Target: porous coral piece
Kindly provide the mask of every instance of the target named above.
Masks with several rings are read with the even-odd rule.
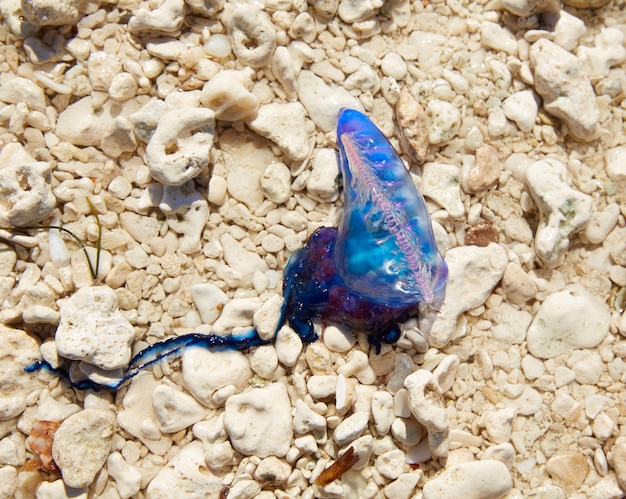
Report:
[[[49,216],[55,208],[56,199],[51,189],[51,164],[47,162],[36,161],[19,143],[10,143],[5,146],[0,153],[0,224],[20,227],[34,224]]]
[[[214,113],[210,109],[196,108],[180,108],[169,111],[162,115],[158,125],[146,148],[146,160],[153,178],[166,185],[178,186],[198,176],[209,165],[209,154],[212,148],[214,131]]]
[[[225,12],[225,20],[233,51],[239,60],[244,64],[254,68],[262,67],[268,64],[276,46],[276,30],[270,18],[257,6],[244,4],[233,7],[228,3],[228,8]]]
[[[70,359],[85,361],[105,370],[112,370],[127,366],[131,355],[130,346],[134,339],[134,330],[119,310],[117,296],[113,290],[107,286],[82,287],[61,305],[61,321],[55,336],[58,351],[60,355]]]

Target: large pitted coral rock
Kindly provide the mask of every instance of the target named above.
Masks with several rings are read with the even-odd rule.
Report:
[[[47,162],[36,161],[20,144],[10,143],[5,146],[0,154],[0,225],[27,226],[39,222],[51,214],[56,204],[56,199],[51,190],[51,164]]]
[[[25,367],[40,359],[39,348],[36,340],[25,332],[0,325],[0,364],[2,368],[0,372],[0,421],[4,421],[20,415],[26,407],[26,400],[33,391],[39,390],[41,386],[34,376],[24,371]]]
[[[214,113],[209,109],[188,107],[171,110],[162,115],[158,125],[146,148],[146,158],[152,177],[165,185],[178,186],[198,176],[209,165],[209,154],[212,148],[214,129]]]
[[[85,361],[107,371],[127,366],[130,360],[131,352],[130,346],[134,340],[134,330],[119,310],[117,296],[113,290],[107,286],[94,286],[82,288],[75,293],[61,306],[61,321],[56,333],[55,339],[58,351],[61,356],[71,359]]]

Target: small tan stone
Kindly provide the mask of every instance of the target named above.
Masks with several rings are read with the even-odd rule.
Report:
[[[404,152],[409,155],[420,164],[424,162],[428,152],[429,142],[428,124],[426,114],[424,109],[413,97],[408,89],[403,88],[396,104],[396,115],[400,130],[400,135],[401,145]]]
[[[467,188],[472,193],[482,192],[495,185],[498,180],[502,170],[502,166],[495,148],[489,145],[482,145],[476,150],[474,167],[469,170],[467,177]]]
[[[326,346],[319,342],[315,342],[308,345],[306,351],[306,360],[313,375],[322,375],[333,374],[333,372],[330,357],[330,353]]]
[[[537,286],[519,264],[513,262],[508,264],[504,272],[502,284],[508,298],[514,303],[519,304],[523,304],[537,295]]]
[[[132,270],[131,266],[127,262],[123,261],[118,261],[113,267],[107,276],[105,280],[106,284],[113,289],[119,288],[125,284],[128,276]]]
[[[612,450],[612,459],[611,463],[616,474],[619,484],[622,489],[626,490],[626,443],[622,442],[614,446]]]
[[[584,481],[589,471],[589,466],[584,456],[578,452],[566,450],[558,453],[551,457],[546,464],[546,471],[553,477],[561,481],[566,485],[573,488],[579,488]]]

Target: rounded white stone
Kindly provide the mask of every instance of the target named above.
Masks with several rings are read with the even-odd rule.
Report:
[[[506,117],[516,123],[523,132],[531,131],[537,118],[538,110],[538,103],[532,90],[525,90],[512,94],[503,101],[502,109]]]
[[[254,131],[272,141],[290,158],[296,161],[303,161],[309,154],[310,148],[307,128],[305,107],[299,102],[291,102],[287,103],[272,103],[261,106],[256,117],[248,122],[248,126]],[[291,184],[291,175],[287,176],[288,169],[283,163],[273,163],[277,166],[268,165],[276,178],[276,182],[281,184],[274,187],[278,192],[276,196],[283,200],[276,201],[268,195],[268,199],[278,203],[286,201],[286,192],[290,193],[287,186]]]
[[[47,102],[45,93],[42,87],[30,80],[20,76],[15,76],[3,82],[0,88],[0,100],[6,103],[15,104],[22,102],[28,103],[29,108],[41,111],[45,111]]]
[[[605,304],[580,285],[573,285],[560,292],[550,295],[542,304],[527,333],[527,342],[529,351],[536,357],[547,359],[578,348],[591,348],[599,344],[608,333],[610,314]]]
[[[408,391],[408,405],[412,414],[428,431],[428,445],[431,451],[434,456],[442,456],[447,454],[449,446],[449,425],[446,412],[436,397],[432,397],[431,395],[435,389],[432,382],[433,376],[429,371],[423,370],[419,370],[409,375],[405,380],[405,385]]]
[[[300,101],[307,110],[310,117],[323,131],[328,132],[332,130],[336,127],[340,109],[345,107],[357,110],[363,112],[363,107],[358,99],[352,96],[347,90],[342,87],[331,87],[311,71],[303,70],[298,77],[297,82]]]
[[[343,328],[333,325],[327,325],[324,329],[322,336],[322,340],[324,344],[329,350],[342,353],[350,351],[356,342],[356,337],[349,331]]]
[[[265,340],[271,340],[277,332],[283,304],[283,299],[281,295],[277,294],[273,294],[253,315],[253,325],[260,337]]]
[[[303,347],[302,341],[298,334],[294,332],[289,326],[283,326],[278,332],[276,336],[276,341],[275,346],[279,360],[282,364],[288,367],[293,367],[297,362]]]
[[[405,453],[399,449],[393,449],[382,454],[375,459],[375,466],[378,472],[383,476],[391,480],[394,480],[407,470],[406,457]]]
[[[251,119],[256,116],[259,105],[259,99],[251,92],[252,84],[249,71],[223,70],[208,81],[203,87],[200,99],[203,105],[213,110],[215,114],[216,119],[228,121],[235,121]]]
[[[333,435],[333,440],[341,447],[351,442],[360,436],[365,430],[369,421],[369,413],[364,411],[358,411],[342,421],[335,429]]]
[[[119,495],[122,499],[126,499],[135,495],[139,492],[141,485],[141,480],[142,476],[140,470],[136,467],[129,464],[119,452],[113,452],[108,457],[106,462],[107,466],[107,472],[115,481]]]
[[[497,444],[507,442],[511,439],[511,434],[516,414],[516,410],[512,408],[508,408],[499,410],[487,412],[485,415],[485,427],[490,440]]]
[[[203,46],[205,52],[209,55],[218,58],[222,58],[226,57],[230,54],[232,49],[230,41],[228,37],[223,34],[216,33],[212,34],[208,41]]]
[[[526,181],[531,193],[541,212],[541,218],[535,238],[535,251],[544,261],[551,262],[558,261],[559,256],[569,247],[569,239],[571,235],[585,226],[590,219],[592,203],[591,197],[569,186],[567,168],[562,162],[553,158],[547,158],[531,164],[525,171]]]
[[[290,400],[285,387],[282,383],[273,383],[263,388],[253,389],[247,392],[231,396],[226,403],[224,417],[225,427],[233,447],[239,452],[245,455],[255,455],[263,458],[271,455],[282,457],[286,455],[291,445],[293,436],[293,429]]]
[[[499,51],[503,51],[510,55],[515,55],[517,52],[517,41],[511,32],[498,24],[488,21],[484,21],[480,24],[480,28],[483,46]]]
[[[428,105],[425,111],[427,116],[429,132],[429,140],[431,144],[438,145],[446,143],[456,136],[461,124],[461,119],[459,111],[454,105],[448,102],[439,100],[432,100]]]
[[[186,496],[197,497],[218,497],[224,486],[220,475],[212,473],[207,467],[207,459],[211,456],[212,452],[205,452],[202,441],[195,440],[187,444],[164,465],[158,468],[158,472],[148,485],[145,496],[152,497],[180,497],[182,490]]]
[[[391,428],[392,434],[395,439],[404,445],[410,447],[417,445],[421,440],[424,435],[423,428],[418,422],[411,418],[394,418]]]
[[[122,68],[122,64],[118,57],[103,51],[93,51],[88,59],[88,71],[89,79],[94,90],[103,91],[108,91],[111,85],[114,76],[121,72]]]
[[[108,190],[109,192],[119,199],[123,199],[127,198],[132,190],[132,186],[131,182],[121,175],[116,177],[109,183]]]
[[[266,379],[272,379],[278,367],[278,357],[275,349],[273,345],[263,345],[254,349],[250,352],[249,359],[251,369],[258,375]]]
[[[337,380],[337,376],[333,374],[334,375],[314,375],[309,378],[307,382],[307,388],[308,392],[313,398],[320,399],[324,399],[335,394]]]
[[[109,95],[112,99],[119,102],[126,101],[133,98],[137,93],[138,87],[138,83],[135,77],[131,74],[127,72],[122,72],[117,74],[112,78],[109,89],[108,88]]]
[[[159,7],[152,9],[143,6],[135,10],[135,14],[131,18],[128,23],[128,30],[136,36],[140,36],[148,33],[173,34],[179,32],[184,20],[184,4],[183,0],[166,0],[159,5]]]
[[[381,62],[381,69],[383,73],[387,76],[391,76],[397,80],[402,80],[406,76],[407,70],[407,66],[403,58],[398,54],[394,52],[390,52],[384,56]]]
[[[267,166],[261,178],[261,188],[266,198],[277,204],[285,203],[291,196],[291,183],[292,179],[290,170],[283,162],[274,162]]]
[[[422,191],[425,196],[430,198],[440,205],[454,218],[459,218],[463,216],[465,211],[461,196],[460,177],[460,170],[456,165],[441,163],[434,163],[428,162],[423,167],[423,178]]]
[[[426,336],[431,346],[442,347],[449,342],[459,316],[463,312],[484,304],[493,289],[503,276],[508,260],[506,252],[501,246],[492,242],[488,247],[468,246],[462,246],[453,248],[446,253],[446,261],[448,265],[449,273],[446,294],[446,299],[441,309],[434,317],[425,315],[420,318],[420,329]]]
[[[617,203],[608,204],[605,209],[600,212],[594,212],[584,230],[584,235],[591,243],[596,244],[602,243],[617,224],[620,214],[620,209]]]
[[[60,313],[47,306],[41,305],[33,305],[24,310],[22,314],[22,318],[26,324],[50,324],[55,325],[59,323],[60,319]]]
[[[626,186],[626,146],[619,146],[611,149],[606,152],[605,157],[606,166],[608,175],[614,181]]]
[[[393,411],[393,398],[392,394],[386,391],[377,391],[372,395],[371,406],[372,415],[376,431],[381,436],[387,435],[395,418]]]
[[[596,103],[594,91],[580,59],[547,39],[542,38],[532,45],[529,53],[531,65],[534,71],[534,82],[537,93],[542,96],[544,109],[549,113],[563,120],[568,125],[569,131],[575,138],[586,141],[596,139],[600,114],[599,109]]]
[[[8,202],[0,203],[0,223],[4,226],[29,226],[37,223],[51,214],[56,204],[56,199],[51,188],[51,164],[47,162],[37,161],[18,143],[7,143],[0,153],[0,196]]]
[[[583,45],[581,45],[576,52],[578,58],[582,60],[589,77],[598,78],[607,76],[612,66],[620,64],[626,60],[626,47],[624,47],[624,35],[619,29],[612,27],[606,27],[596,36],[594,48]]]
[[[383,6],[383,0],[340,0],[337,12],[340,18],[346,23],[353,23],[365,20],[376,13],[379,8]]]
[[[614,434],[617,429],[615,421],[605,412],[601,412],[593,421],[592,426],[593,433],[598,439],[602,440],[606,440],[610,438]]]

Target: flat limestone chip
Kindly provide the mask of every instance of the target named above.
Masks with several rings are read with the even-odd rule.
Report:
[[[24,371],[25,367],[40,359],[39,348],[36,340],[23,331],[0,325],[0,364],[2,368],[0,372],[0,421],[4,421],[20,415],[26,407],[26,400],[33,391],[39,390],[42,386],[35,376]]]
[[[133,379],[123,399],[123,409],[118,410],[117,421],[120,427],[140,441],[154,454],[161,456],[165,455],[172,445],[171,437],[161,434],[153,407],[153,394],[159,383],[150,372],[143,372]]]
[[[581,60],[569,52],[543,37],[530,48],[530,63],[534,71],[535,89],[543,98],[545,111],[565,121],[572,135],[579,140],[587,141],[595,139],[598,131],[599,111],[595,98],[594,90],[586,73]]]
[[[266,457],[272,455],[279,457],[285,456],[289,450],[293,437],[293,427],[290,401],[285,386],[280,383],[273,383],[263,388],[253,389],[247,392],[231,396],[226,403],[224,419],[224,424],[232,445],[239,452],[245,455],[253,455],[261,457]]]
[[[55,433],[52,448],[53,458],[61,471],[64,483],[70,487],[79,488],[89,486],[104,464],[111,450],[111,444],[115,429],[115,417],[112,412],[94,409],[86,409],[65,420]]]
[[[186,348],[182,356],[182,372],[185,385],[196,400],[209,407],[215,407],[219,404],[212,399],[216,392],[225,387],[232,386],[235,390],[244,386],[250,379],[252,375],[247,357],[240,352],[232,351],[212,352],[201,347],[193,348]]]
[[[527,346],[531,354],[537,357],[547,359],[575,349],[584,348],[591,348],[599,344],[609,331],[610,314],[605,304],[580,285],[572,285],[557,293],[550,295],[542,304],[527,333]]]
[[[195,440],[188,444],[165,465],[159,471],[149,485],[146,492],[146,499],[162,499],[181,498],[192,499],[208,497],[218,497],[223,487],[222,478],[212,472],[210,467],[206,467],[205,454],[202,442]]]
[[[227,129],[219,136],[219,148],[222,152],[221,161],[226,172],[227,187],[230,195],[237,200],[243,203],[251,210],[256,210],[261,204],[264,198],[263,193],[259,186],[261,178],[267,166],[275,160],[272,150],[264,139],[253,133],[245,131],[239,132],[234,129]]]
[[[449,271],[449,275],[445,299],[440,312],[436,314],[424,314],[420,319],[420,328],[427,336],[429,344],[439,348],[444,346],[450,341],[459,315],[464,312],[483,304],[502,277],[508,261],[506,251],[496,243],[491,243],[487,247],[467,246],[456,247],[448,251],[445,256]]]
[[[452,466],[437,477],[427,482],[423,489],[423,499],[497,499],[504,496],[512,487],[512,479],[508,470],[502,462],[494,460],[485,460],[462,463]]]
[[[302,161],[308,156],[310,148],[308,141],[308,133],[306,123],[306,112],[304,106],[298,102],[274,103],[263,105],[259,110],[256,118],[248,122],[251,129],[275,143],[286,154],[295,161]]]
[[[168,385],[163,384],[156,387],[152,395],[152,402],[155,415],[160,430],[164,433],[175,433],[183,429],[188,427],[202,419],[206,414],[206,409],[199,404],[194,398],[189,395]]]

